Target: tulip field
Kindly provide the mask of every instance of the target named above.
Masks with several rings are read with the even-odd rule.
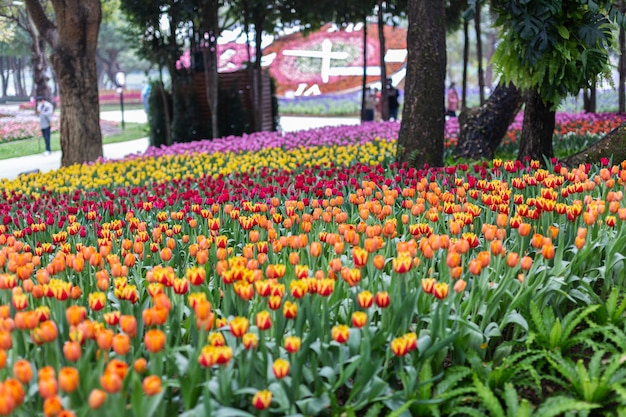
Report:
[[[0,182],[0,416],[198,416],[506,416],[626,416],[626,223],[626,162],[605,160],[571,168],[558,161],[499,160],[418,170],[394,163],[397,122],[318,129],[285,134],[263,133],[155,148],[120,161],[102,161]],[[589,120],[555,132],[565,140]]]

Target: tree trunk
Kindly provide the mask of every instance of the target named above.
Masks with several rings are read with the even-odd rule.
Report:
[[[254,88],[255,69],[252,60],[251,50],[250,35],[249,37],[250,29],[250,6],[248,0],[244,0],[242,4],[244,26],[245,38],[246,42],[247,64],[248,79],[250,84],[250,88],[254,89],[251,91],[257,91]],[[252,126],[254,130],[259,123],[258,120],[258,111],[252,111]]]
[[[455,156],[470,159],[493,158],[496,149],[500,144],[510,125],[521,108],[523,101],[523,96],[520,90],[512,84],[498,84],[489,98],[483,106],[470,110],[462,111],[459,117],[460,135],[454,152]]]
[[[619,57],[619,64],[618,68],[619,74],[619,85],[617,90],[619,98],[619,107],[618,111],[622,113],[626,112],[626,34],[624,34],[624,28],[620,26],[619,31],[619,48],[620,52]],[[620,0],[619,5],[619,9],[623,14],[626,10],[626,3],[624,0]]]
[[[5,98],[7,97],[8,83],[8,75],[9,71],[7,63],[8,59],[6,56],[0,56],[0,77],[2,85],[1,86],[2,93],[2,97]]]
[[[405,101],[397,148],[397,158],[400,163],[405,162],[412,166],[422,168],[426,163],[430,166],[443,166],[445,118],[444,113],[445,77],[446,69],[445,16],[444,0],[409,0],[407,10],[409,24],[407,36],[408,53],[407,70],[405,85]]]
[[[265,10],[258,7],[255,10],[255,48],[256,54],[254,67],[255,71],[254,84],[255,88],[254,92],[255,106],[254,110],[255,114],[255,122],[254,131],[262,131],[263,117],[263,76],[261,64],[262,50],[262,40],[263,28],[265,21]]]
[[[496,33],[491,30],[487,34],[487,50],[485,55],[485,59],[487,63],[487,66],[485,70],[484,84],[489,92],[493,91],[492,90],[493,84],[493,66],[491,63],[496,48],[497,38]]]
[[[367,78],[367,16],[364,16],[363,25],[363,70],[362,83],[361,106],[361,121],[365,121],[365,102],[366,98]]]
[[[484,81],[483,66],[482,45],[481,22],[481,14],[480,1],[478,1],[476,5],[475,18],[476,44],[477,46],[476,51],[477,55],[478,71],[478,81],[480,104],[482,106],[485,100],[484,89],[485,84]]]
[[[389,121],[389,104],[387,84],[386,80],[387,78],[385,58],[385,43],[384,30],[383,7],[383,0],[378,0],[378,27],[379,45],[380,67],[381,73],[380,77],[381,81],[381,119],[385,121]]]
[[[463,19],[463,34],[464,38],[463,59],[462,91],[461,110],[462,111],[467,108],[467,79],[468,73],[469,51],[469,23],[467,19]]]
[[[45,39],[40,35],[31,19],[28,20],[27,30],[32,40],[31,47],[31,66],[33,81],[34,95],[35,97],[40,96],[46,97],[47,101],[52,101],[52,91],[48,83],[49,79],[47,72],[49,64],[45,54]]]
[[[52,0],[56,20],[54,24],[47,18],[40,2],[36,0],[25,0],[28,11],[38,31],[52,47],[53,51],[51,62],[57,77],[61,104],[60,128],[62,153],[61,166],[67,166],[95,160],[102,157],[102,137],[100,126],[96,63],[96,52],[99,29],[102,15],[100,0]]]
[[[626,160],[626,124],[622,124],[608,133],[601,139],[582,151],[566,158],[563,163],[570,166],[577,166],[586,163],[598,163],[603,158],[611,160],[615,164],[619,164],[620,161]]]
[[[583,103],[584,111],[588,113],[596,113],[596,106],[597,100],[596,91],[597,91],[596,87],[596,83],[592,80],[591,88],[583,90]]]
[[[527,93],[525,104],[525,110],[518,154],[518,160],[523,161],[528,159],[533,160],[538,160],[543,163],[545,158],[553,158],[553,148],[552,144],[555,125],[555,112],[551,103],[545,103],[539,94],[536,90],[532,90]]]

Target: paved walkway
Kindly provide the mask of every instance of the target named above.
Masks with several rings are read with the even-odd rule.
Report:
[[[60,168],[61,151],[56,151],[47,156],[40,154],[8,159],[0,161],[0,178],[15,179],[22,173],[37,172],[46,172]],[[282,130],[286,132],[327,126],[350,125],[360,124],[359,118],[332,118],[282,117],[280,121]],[[103,156],[108,159],[120,159],[130,154],[143,153],[149,145],[148,137],[136,140],[103,145]],[[124,111],[124,121],[131,123],[146,123],[146,116],[143,110]],[[117,111],[101,112],[102,120],[121,121],[121,112]]]

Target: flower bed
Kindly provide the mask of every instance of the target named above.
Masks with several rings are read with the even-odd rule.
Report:
[[[0,208],[0,414],[37,415],[115,415],[126,416],[209,415],[356,415],[373,410],[381,415],[518,415],[515,410],[528,410],[528,415],[553,415],[556,410],[593,410],[605,416],[626,405],[623,393],[624,256],[626,209],[623,205],[626,163],[610,166],[605,162],[572,168],[506,161],[423,170],[408,169],[393,162],[395,123],[307,131],[283,136],[258,134],[158,149],[120,161],[106,161],[3,181]]]

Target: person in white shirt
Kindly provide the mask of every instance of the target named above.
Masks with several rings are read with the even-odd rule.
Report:
[[[44,139],[46,151],[44,153],[45,156],[50,155],[51,151],[51,121],[54,110],[54,106],[42,96],[37,97],[36,113],[40,118],[40,124],[42,135]]]

